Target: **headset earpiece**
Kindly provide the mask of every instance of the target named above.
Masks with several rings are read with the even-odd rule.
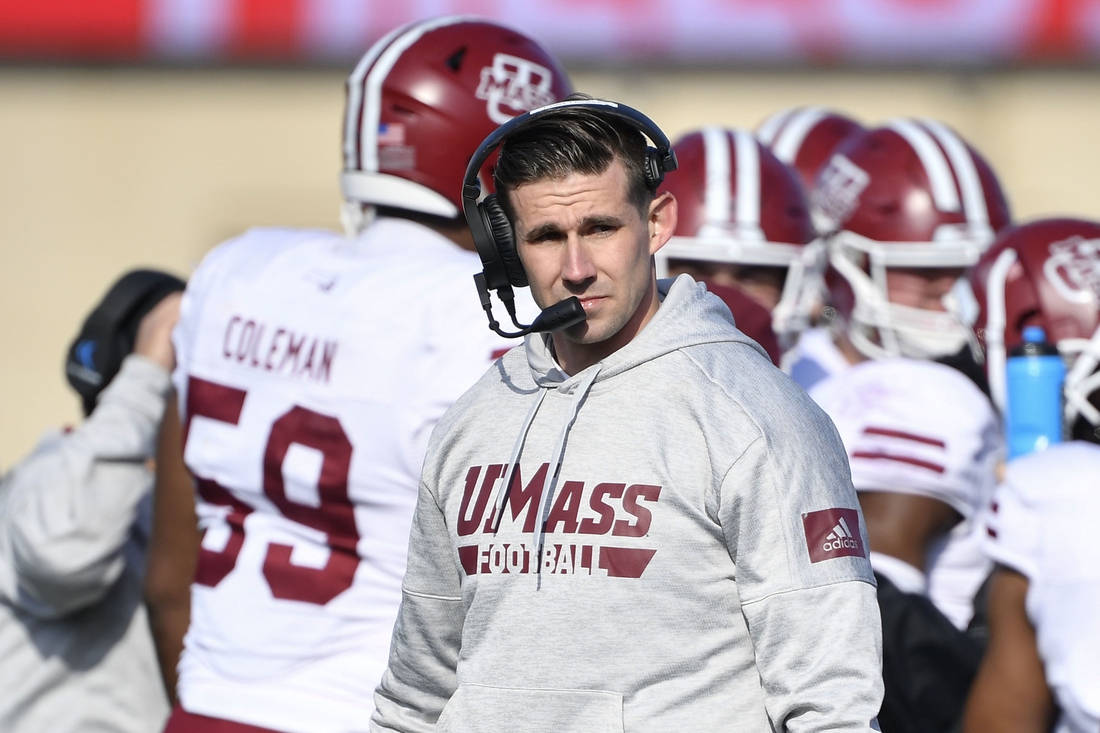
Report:
[[[643,174],[646,183],[650,190],[655,191],[663,181],[665,172],[662,162],[662,156],[656,148],[651,146],[646,148]]]
[[[513,228],[496,194],[490,194],[478,204],[490,236],[496,249],[500,266],[511,285],[515,287],[526,287],[528,283],[527,277],[518,254]]]

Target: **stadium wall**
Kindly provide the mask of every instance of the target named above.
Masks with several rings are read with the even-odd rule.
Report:
[[[86,313],[123,269],[154,265],[186,276],[213,245],[253,225],[337,227],[343,73],[328,70],[9,67],[0,69],[0,238],[4,257],[0,274],[0,472],[24,455],[44,430],[79,421],[78,398],[65,386],[61,357]],[[1100,76],[1091,70],[1058,68],[999,71],[771,71],[574,69],[577,89],[623,101],[647,112],[673,136],[704,124],[753,126],[776,109],[799,104],[827,104],[872,123],[896,115],[932,116],[952,125],[980,149],[999,173],[1020,219],[1052,214],[1073,214],[1100,218]]]

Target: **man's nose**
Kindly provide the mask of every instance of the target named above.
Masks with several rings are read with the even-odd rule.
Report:
[[[567,239],[562,266],[562,277],[563,281],[575,283],[582,283],[595,277],[595,268],[588,249],[578,236],[572,235]]]

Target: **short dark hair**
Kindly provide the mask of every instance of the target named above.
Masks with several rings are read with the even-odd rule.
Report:
[[[573,173],[597,175],[605,172],[617,156],[622,162],[627,174],[627,199],[645,216],[657,190],[648,185],[644,174],[647,143],[644,135],[636,128],[617,117],[605,114],[595,107],[569,106],[532,119],[515,130],[502,144],[494,172],[494,184],[505,212],[514,224],[515,219],[508,193],[521,186],[543,180],[560,180]],[[574,94],[566,99],[591,99],[588,95]]]

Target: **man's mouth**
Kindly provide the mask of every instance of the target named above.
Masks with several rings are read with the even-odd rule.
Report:
[[[578,296],[579,299],[583,308],[587,311],[591,310],[593,308],[605,298],[605,296]]]

